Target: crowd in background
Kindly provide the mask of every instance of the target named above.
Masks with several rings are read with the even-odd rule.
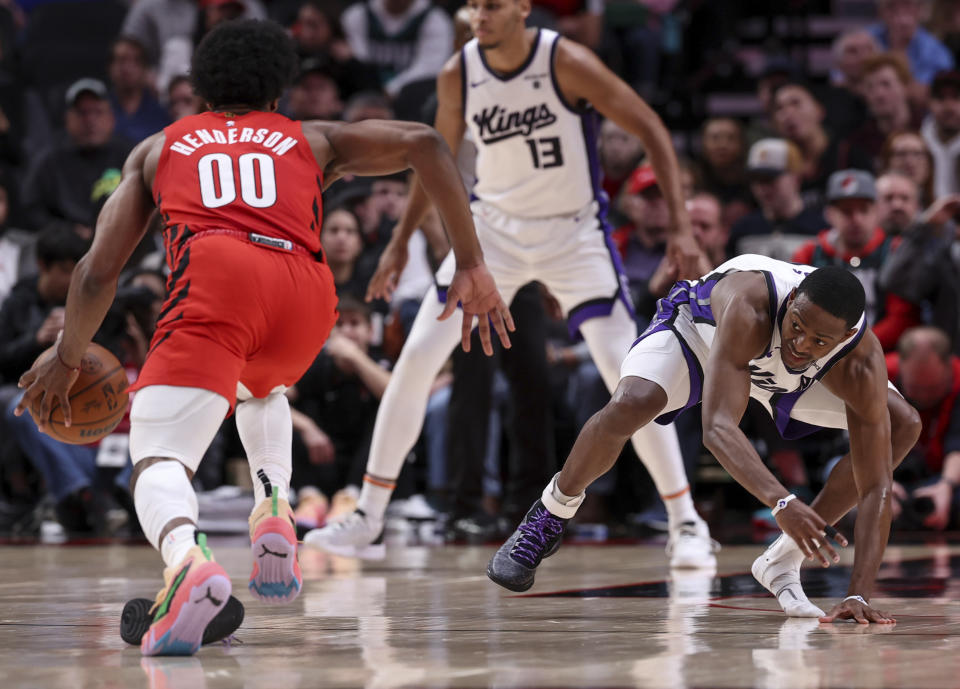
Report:
[[[552,28],[591,47],[657,109],[675,136],[694,232],[713,266],[745,252],[821,266],[841,265],[856,273],[867,291],[867,319],[887,353],[890,377],[924,416],[922,439],[895,474],[897,526],[906,529],[955,529],[960,515],[960,272],[960,70],[960,3],[955,0],[801,0],[777,11],[767,3],[678,0],[534,0],[529,24]],[[279,107],[289,118],[355,121],[372,118],[432,121],[436,73],[469,34],[467,10],[447,1],[381,0],[121,0],[1,0],[0,5],[0,532],[34,536],[45,520],[71,534],[104,535],[135,532],[124,424],[96,446],[67,446],[39,433],[28,417],[13,417],[18,378],[61,330],[69,275],[94,235],[98,211],[119,183],[123,159],[136,142],[175,120],[204,110],[187,77],[192,49],[216,23],[238,17],[266,18],[287,26],[301,53],[300,72]],[[390,513],[399,520],[443,520],[449,539],[496,538],[559,466],[580,427],[609,396],[584,346],[572,339],[553,297],[534,282],[519,293],[511,307],[520,326],[517,346],[492,357],[457,352],[435,382],[421,439],[411,455]],[[450,247],[435,216],[410,240],[410,260],[391,303],[364,301],[367,283],[406,201],[411,180],[403,174],[336,182],[326,194],[321,240],[340,295],[340,321],[313,366],[288,394],[294,411],[294,474],[298,523],[307,529],[352,509],[365,464],[379,399],[434,270]],[[613,237],[620,251],[642,329],[677,276],[664,258],[669,214],[640,142],[608,120],[600,127],[599,149]],[[124,272],[117,299],[96,339],[120,357],[132,381],[142,364],[165,293],[161,219],[155,218]],[[823,431],[801,442],[782,441],[765,412],[751,405],[742,425],[768,466],[799,496],[812,496],[846,445],[843,433]],[[592,488],[579,523],[657,527],[666,520],[651,483],[628,446],[621,462]],[[755,510],[757,503],[720,476],[702,448],[696,408],[677,422],[688,471],[704,511]],[[229,418],[193,480],[205,491],[243,481],[242,448]],[[755,523],[770,524],[762,509]]]

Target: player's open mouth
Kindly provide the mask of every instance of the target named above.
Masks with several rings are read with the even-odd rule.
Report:
[[[795,352],[792,346],[788,344],[782,348],[782,354],[786,364],[791,368],[799,368],[805,365],[809,362],[809,357],[802,356]]]

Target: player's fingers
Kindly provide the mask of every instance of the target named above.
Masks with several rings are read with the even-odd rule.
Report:
[[[833,547],[829,543],[828,541],[824,540],[822,547],[826,552],[830,560],[835,563],[839,562],[839,556]]]
[[[454,312],[457,307],[459,296],[456,290],[453,286],[447,288],[446,299],[443,310],[436,320],[442,321],[450,317]],[[468,320],[468,315],[464,311],[464,319]]]
[[[511,345],[510,339],[507,330],[507,326],[504,320],[503,316],[498,307],[490,311],[489,315],[498,336],[502,345],[505,349],[509,349]]]
[[[64,425],[68,427],[72,425],[72,414],[68,396],[66,392],[57,396],[61,407],[64,420]]]
[[[37,376],[36,372],[32,369],[30,369],[21,376],[18,382],[18,387],[22,389],[27,387],[31,385]]]
[[[463,311],[462,314],[461,337],[461,345],[462,349],[465,353],[469,353],[471,348],[471,337],[473,322],[473,315]]]
[[[44,390],[40,399],[39,410],[38,427],[41,432],[46,432],[47,423],[51,412],[51,396]]]
[[[824,526],[824,532],[825,536],[831,539],[839,545],[843,547],[847,547],[848,542],[845,536],[834,527],[828,524],[829,525]]]
[[[818,621],[822,623],[833,623],[837,616],[835,613],[831,612],[825,616],[818,618]]]
[[[869,620],[866,617],[862,612],[857,612],[852,614],[857,623],[862,624],[869,624]]]
[[[484,354],[488,356],[493,356],[493,350],[490,329],[490,319],[486,313],[481,313],[478,317],[478,330],[481,343]]]

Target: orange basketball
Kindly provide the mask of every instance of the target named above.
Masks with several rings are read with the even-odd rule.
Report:
[[[68,394],[72,415],[72,424],[68,427],[64,425],[63,413],[58,400],[53,400],[48,427],[49,435],[65,443],[82,445],[95,442],[110,433],[121,421],[129,405],[128,382],[126,371],[115,356],[102,346],[91,342],[82,358],[79,376]],[[36,399],[29,411],[35,422],[39,416],[40,400]],[[38,357],[37,362],[56,354],[52,347]]]

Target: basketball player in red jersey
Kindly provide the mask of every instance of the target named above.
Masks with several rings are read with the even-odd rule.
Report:
[[[163,217],[169,275],[166,299],[132,405],[130,444],[136,510],[145,535],[163,556],[165,585],[156,598],[153,623],[140,644],[145,655],[192,654],[199,648],[205,627],[229,599],[231,582],[197,531],[198,505],[190,480],[220,424],[234,405],[239,433],[246,450],[255,487],[256,505],[250,519],[254,564],[249,586],[252,595],[268,603],[296,598],[302,585],[292,513],[287,501],[291,469],[291,419],[284,389],[297,381],[317,355],[337,318],[334,284],[320,245],[322,188],[344,174],[379,175],[414,168],[439,209],[457,257],[458,269],[444,319],[462,302],[464,349],[477,315],[485,350],[490,351],[490,322],[508,347],[512,320],[482,259],[462,183],[449,150],[433,129],[417,124],[370,121],[354,124],[291,121],[273,111],[297,64],[293,44],[279,26],[267,22],[241,21],[222,24],[206,36],[194,54],[192,77],[197,91],[212,111],[183,119],[137,145],[125,164],[122,181],[100,214],[92,248],[76,267],[67,301],[65,325],[54,357],[23,374],[19,386],[28,387],[17,414],[41,398],[41,418],[47,418],[53,400],[58,400],[70,420],[67,392],[77,377],[77,364],[114,298],[117,279],[156,206]]]

